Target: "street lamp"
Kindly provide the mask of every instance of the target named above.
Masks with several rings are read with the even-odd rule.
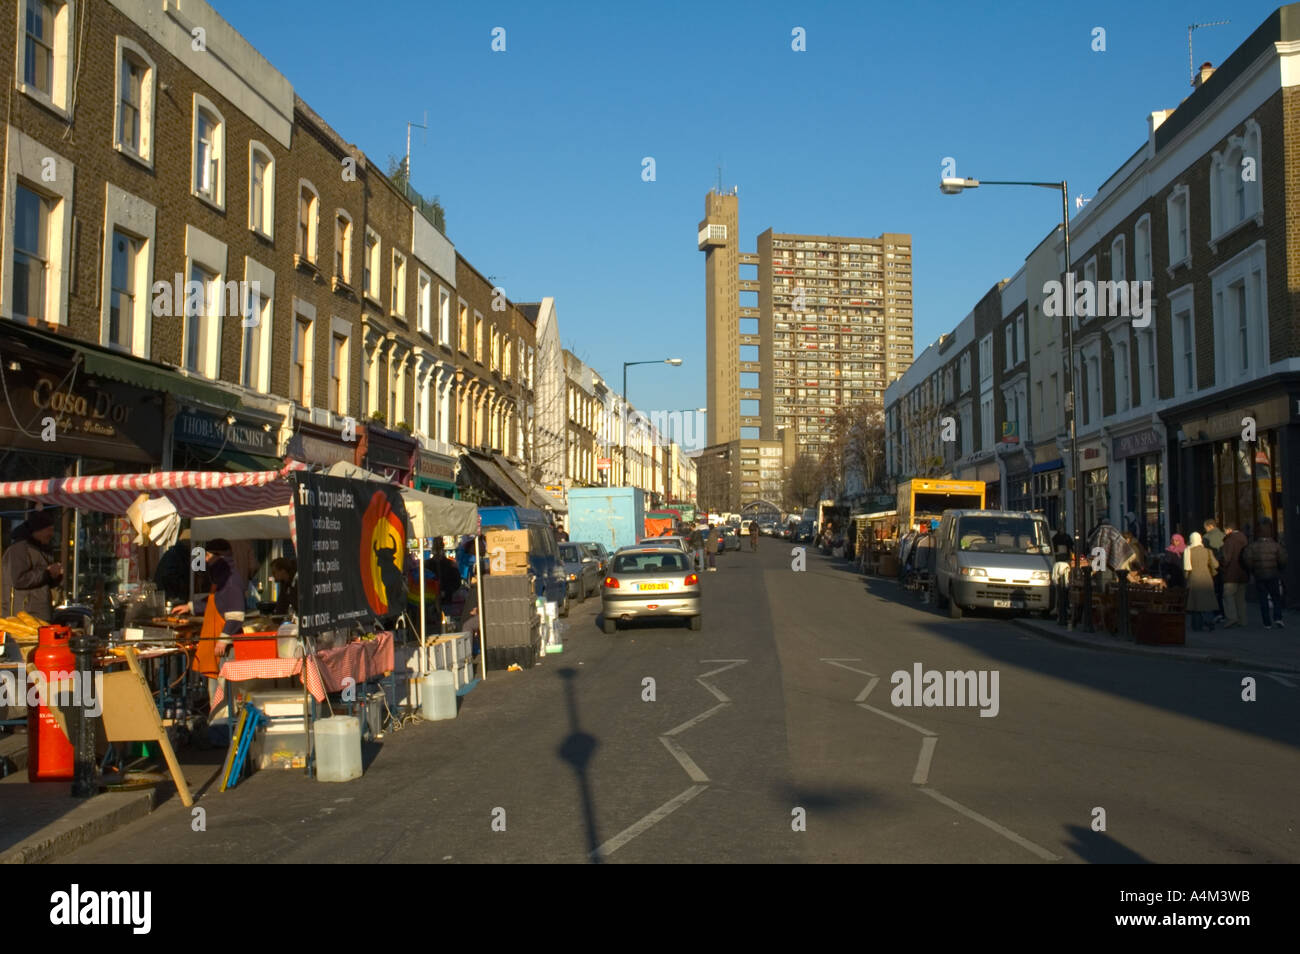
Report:
[[[628,474],[627,435],[630,403],[628,398],[627,379],[627,370],[630,366],[661,363],[679,367],[684,361],[680,358],[669,358],[667,359],[627,362],[623,362],[623,416],[622,451],[624,480],[627,485],[631,486]]]
[[[1067,323],[1067,345],[1066,378],[1068,385],[1065,410],[1069,416],[1072,489],[1074,493],[1074,553],[1077,557],[1082,551],[1081,544],[1083,529],[1083,483],[1081,479],[1077,441],[1077,403],[1075,399],[1075,383],[1074,312],[1072,295],[1064,294]],[[1055,182],[981,180],[956,177],[943,177],[940,184],[941,192],[947,195],[956,195],[967,189],[989,185],[1027,186],[1059,190],[1061,195],[1064,254],[1064,273],[1071,273],[1069,236],[1068,185],[1067,181]],[[1070,287],[1064,282],[1063,287]]]

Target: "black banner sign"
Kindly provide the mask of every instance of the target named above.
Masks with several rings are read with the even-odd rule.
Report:
[[[299,632],[311,635],[401,613],[405,608],[408,590],[405,571],[407,516],[398,486],[375,481],[355,480],[295,472],[294,507],[297,551],[299,555]]]

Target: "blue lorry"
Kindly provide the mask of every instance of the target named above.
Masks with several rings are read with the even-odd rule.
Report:
[[[622,547],[635,545],[645,534],[644,493],[638,489],[630,487],[606,487],[602,488],[571,488],[567,494],[569,539],[574,542],[594,542],[603,544],[611,553]]]

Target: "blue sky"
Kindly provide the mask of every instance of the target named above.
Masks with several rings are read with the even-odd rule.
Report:
[[[1277,6],[1276,2],[972,3],[437,4],[396,0],[376,7],[338,0],[267,4],[265,0],[212,0],[214,7],[289,79],[299,94],[343,135],[380,163],[405,150],[405,123],[429,112],[430,131],[412,130],[413,185],[446,207],[449,236],[466,257],[519,301],[555,296],[563,343],[619,387],[623,361],[682,356],[682,368],[647,366],[630,370],[630,399],[643,410],[704,406],[703,256],[695,246],[708,188],[738,186],[742,251],[764,230],[872,236],[888,231],[913,233],[917,351],[957,323],[993,283],[1012,274],[1059,219],[1059,199],[1046,190],[993,188],[946,198],[937,189],[941,160],[953,156],[959,175],[991,179],[1069,180],[1072,195],[1089,196],[1144,141],[1148,112],[1176,106],[1189,92],[1187,25],[1230,18],[1231,23],[1195,31],[1195,62],[1221,63]],[[491,51],[494,27],[505,27],[506,52]],[[806,52],[790,49],[795,26],[806,29]],[[655,158],[656,181],[642,181],[642,158]],[[1106,52],[1092,51],[1095,27],[1105,29]]]

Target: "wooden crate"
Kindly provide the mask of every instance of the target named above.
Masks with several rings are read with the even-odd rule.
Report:
[[[1185,645],[1186,616],[1182,613],[1148,611],[1139,612],[1133,625],[1133,633],[1137,643],[1152,645]]]

